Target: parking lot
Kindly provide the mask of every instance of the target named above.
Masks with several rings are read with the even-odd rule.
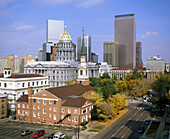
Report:
[[[35,133],[38,130],[45,130],[46,134],[44,136],[38,137],[40,138],[44,138],[42,139],[46,138],[47,139],[47,138],[50,134],[55,133],[59,131],[63,132],[68,137],[70,137],[74,135],[75,131],[75,129],[74,128],[62,127],[58,127],[43,125],[27,123],[13,121],[9,121],[4,119],[0,119],[0,139],[28,139],[32,138],[32,136],[34,132]],[[22,130],[26,130],[27,129],[33,131],[33,132],[32,134],[25,136],[21,136],[21,132]]]

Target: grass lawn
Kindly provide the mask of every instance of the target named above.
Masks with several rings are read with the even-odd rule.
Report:
[[[97,130],[91,129],[89,130],[87,131],[89,132],[100,132]]]
[[[92,128],[93,129],[101,130],[106,126],[103,125],[97,125]]]

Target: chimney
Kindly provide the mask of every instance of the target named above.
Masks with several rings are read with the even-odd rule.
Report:
[[[28,87],[28,97],[30,98],[33,93],[33,88],[32,87]]]
[[[6,78],[10,76],[11,76],[11,68],[4,68],[4,78]]]

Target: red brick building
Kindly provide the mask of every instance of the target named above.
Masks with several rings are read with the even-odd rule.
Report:
[[[23,96],[17,100],[16,109],[16,118],[19,120],[23,120],[31,122],[36,122],[52,124],[58,124],[62,123],[63,124],[76,125],[80,122],[88,121],[91,117],[91,111],[93,107],[94,103],[91,99],[90,101],[91,96],[91,92],[89,91],[94,91],[95,89],[96,88],[89,85],[75,84],[76,85],[72,85],[60,87],[51,88],[43,90],[37,93],[33,94],[31,86],[29,89],[28,94]],[[88,92],[87,95],[87,99],[81,96],[86,92]]]

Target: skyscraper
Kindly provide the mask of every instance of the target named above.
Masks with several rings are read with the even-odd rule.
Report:
[[[64,33],[64,21],[60,20],[47,20],[46,29],[47,33],[46,36],[46,43],[50,42],[54,43],[58,43],[59,40],[62,33]]]
[[[142,46],[141,42],[136,42],[136,66],[139,70],[140,69],[142,62]]]
[[[86,61],[91,61],[91,36],[85,35],[84,34],[84,39],[85,49],[86,57]],[[80,61],[81,53],[81,49],[83,36],[79,37],[78,36],[77,43],[77,61]]]
[[[114,35],[115,39],[114,40],[119,43],[120,47],[121,47],[119,53],[119,58],[120,56],[119,63],[119,67],[122,68],[134,68],[136,65],[136,23],[135,14],[127,14],[123,15],[119,15],[115,16],[115,26]],[[123,58],[124,60],[121,59]]]
[[[103,47],[103,61],[106,62],[111,65],[115,67],[118,67],[119,54],[119,50],[118,43],[116,42],[104,42]]]

